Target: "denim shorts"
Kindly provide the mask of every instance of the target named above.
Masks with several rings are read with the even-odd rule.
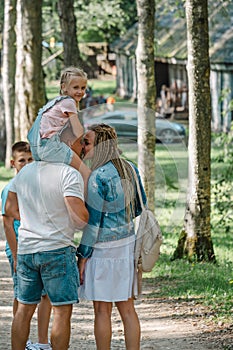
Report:
[[[17,276],[17,272],[14,271],[14,262],[13,257],[14,256],[10,255],[6,257],[8,258],[10,264],[11,270],[11,274],[13,281],[13,285],[14,297],[16,300],[18,295],[17,291],[18,289]],[[41,296],[45,296],[47,294],[44,288],[43,289],[41,295]]]
[[[73,156],[73,152],[70,147],[65,144],[65,143],[60,141],[60,138],[58,134],[54,134],[51,138],[47,138],[41,139],[39,145],[33,146],[35,145],[30,144],[31,149],[33,157],[36,160],[40,160],[55,163],[64,163],[69,165],[71,163]]]
[[[13,280],[13,284],[14,298],[17,299],[17,275],[15,271],[14,273],[14,262],[13,257],[12,255],[8,255],[7,257],[9,261],[11,270],[11,275]]]
[[[56,306],[69,304],[73,304],[79,301],[78,299],[79,275],[76,259],[76,249],[71,246],[66,247],[50,251],[47,251],[30,254],[18,254],[17,268],[18,284],[18,301],[24,304],[38,304],[40,301],[43,287],[51,302],[51,304]]]

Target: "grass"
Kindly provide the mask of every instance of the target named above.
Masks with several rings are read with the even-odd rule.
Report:
[[[233,256],[232,258],[233,244],[230,233],[224,234],[220,231],[212,231],[212,239],[217,260],[217,264],[205,263],[190,263],[185,260],[176,260],[171,262],[170,258],[176,246],[179,234],[179,226],[172,232],[168,232],[163,230],[164,240],[161,250],[161,255],[159,260],[151,273],[144,274],[144,280],[152,287],[153,291],[148,297],[174,298],[178,300],[193,300],[197,302],[210,307],[212,316],[211,319],[217,322],[221,319],[227,322],[232,322],[233,302],[233,278],[232,274],[233,268]]]
[[[106,96],[114,95],[115,97],[116,84],[116,80],[114,79],[104,80],[92,79],[88,81],[88,86],[90,86],[92,88],[94,97],[97,97],[101,95]]]

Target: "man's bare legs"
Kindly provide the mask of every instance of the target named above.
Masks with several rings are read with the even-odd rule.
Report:
[[[25,350],[26,343],[30,332],[30,322],[35,310],[37,305],[36,304],[30,305],[23,304],[19,302],[18,303],[18,307],[16,312],[12,323],[11,338],[12,346],[12,350]]]
[[[140,325],[138,317],[136,311],[135,312],[134,302],[132,298],[131,298],[126,301],[117,302],[115,303],[118,310],[120,314],[124,327],[125,340],[126,348],[128,350],[139,350],[140,348]]]
[[[97,350],[108,350],[110,349],[112,333],[111,319],[112,307],[112,303],[110,302],[97,301],[93,301],[95,315],[94,330],[95,338],[96,342]]]
[[[51,339],[52,349],[55,350],[67,350],[69,346],[70,336],[71,325],[70,324],[71,320],[72,308],[72,304],[69,305],[53,306],[53,312],[54,316],[51,333]]]
[[[37,312],[38,318],[38,343],[45,344],[46,344],[49,342],[48,335],[48,330],[50,319],[51,311],[52,307],[49,299],[47,295],[41,297],[41,302],[39,303]]]
[[[53,350],[67,350],[69,346],[70,334],[70,322],[72,310],[72,305],[64,305],[60,306],[54,306],[54,316],[52,328],[51,333],[51,338],[52,346]],[[25,350],[26,343],[30,332],[30,322],[36,308],[37,304],[30,305],[22,304],[18,301],[18,308],[12,323],[12,350]]]

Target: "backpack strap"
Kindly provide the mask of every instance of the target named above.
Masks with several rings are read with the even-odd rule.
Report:
[[[55,105],[55,104],[64,99],[68,99],[66,98],[72,99],[71,97],[66,95],[64,96],[65,95],[60,95],[53,99],[48,102],[41,108],[39,112],[42,114],[47,111]]]
[[[141,190],[137,174],[135,169],[133,165],[129,162],[130,165],[132,170],[133,175],[136,185],[139,198],[141,207],[143,211],[145,208],[145,206],[143,202]]]

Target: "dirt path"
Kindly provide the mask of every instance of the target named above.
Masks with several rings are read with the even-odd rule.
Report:
[[[141,349],[153,350],[206,350],[210,349],[217,350],[233,350],[233,326],[221,324],[217,326],[207,320],[210,314],[207,309],[193,301],[185,302],[172,299],[154,299],[146,298],[146,295],[152,292],[151,285],[149,288],[144,281],[144,292],[140,300],[136,301],[136,306],[141,323],[142,336]],[[12,300],[13,296],[9,265],[5,255],[4,249],[5,245],[2,227],[0,221],[0,350],[10,349],[10,333],[12,317]],[[74,306],[72,321],[72,332],[70,350],[90,350],[95,349],[95,345],[93,333],[93,315],[92,302],[82,302]],[[113,314],[113,334],[112,349],[125,349],[123,334],[123,329],[119,317],[114,307]],[[36,315],[34,315],[31,326],[31,333],[30,337],[32,341],[37,341],[36,332]]]

